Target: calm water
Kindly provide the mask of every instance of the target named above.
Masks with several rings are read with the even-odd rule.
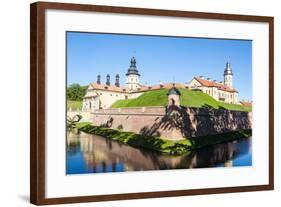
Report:
[[[217,167],[246,166],[252,166],[252,151],[251,146],[252,142],[252,138],[244,139],[211,146],[200,149],[188,155],[176,156],[169,156],[134,148],[99,136],[82,133],[78,135],[70,132],[67,139],[66,173],[70,174],[93,173],[112,172],[151,170],[178,169]]]

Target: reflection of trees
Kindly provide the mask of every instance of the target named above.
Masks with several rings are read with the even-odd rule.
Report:
[[[191,153],[189,155],[177,156],[171,156],[161,155],[144,150],[137,149],[124,144],[94,135],[81,134],[79,141],[80,145],[75,146],[79,146],[82,153],[88,169],[93,172],[126,171],[151,170],[170,169],[180,169],[193,168],[210,167],[215,166],[219,163],[223,163],[227,166],[231,165],[231,160],[239,154],[247,154],[250,150],[250,144],[246,142],[242,143],[238,142],[232,142],[206,147]],[[67,145],[71,148],[71,145]]]
[[[67,148],[67,152],[71,154],[75,154],[80,151],[80,143],[78,142],[79,143],[74,142],[70,142],[72,143],[69,143]]]
[[[75,154],[80,151],[80,141],[79,139],[80,135],[71,131],[68,131],[67,134],[67,152],[71,154]]]

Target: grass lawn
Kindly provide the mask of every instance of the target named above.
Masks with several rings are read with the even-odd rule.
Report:
[[[216,109],[238,110],[239,111],[251,111],[251,107],[246,107],[241,105],[233,104],[228,104],[217,101],[215,99],[208,95],[200,91],[196,91],[185,89],[179,89],[181,93],[181,104],[182,106],[191,107],[210,107]],[[149,106],[166,106],[167,104],[167,95],[168,89],[159,89],[161,90],[150,91],[146,92],[137,98],[133,99],[121,100],[116,101],[111,107],[112,108],[136,107]]]
[[[82,108],[82,102],[84,101],[80,100],[82,101],[72,101],[68,100],[67,103],[67,109],[69,110],[71,107],[71,110],[75,110],[73,111],[77,110],[81,110]]]
[[[188,153],[195,149],[210,145],[224,142],[238,139],[242,138],[251,137],[251,130],[244,130],[233,132],[226,133],[215,135],[211,135],[193,138],[188,138],[184,140],[177,141],[173,141],[165,139],[159,137],[147,136],[130,132],[123,131],[119,130],[94,126],[88,123],[79,123],[76,127],[80,130],[86,133],[94,134],[110,139],[115,140],[134,147],[147,149],[159,152],[165,154],[181,154]]]

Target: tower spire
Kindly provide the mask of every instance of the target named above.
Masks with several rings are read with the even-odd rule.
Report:
[[[130,61],[130,66],[127,73],[126,72],[126,76],[131,75],[135,75],[140,76],[139,72],[138,72],[136,64],[136,60],[134,56],[133,56]]]
[[[137,91],[140,87],[139,81],[140,75],[137,68],[136,63],[136,58],[133,56],[130,61],[130,68],[129,66],[128,70],[126,74],[127,78],[127,86],[130,91]]]
[[[228,61],[227,60],[224,72],[224,85],[228,86],[228,87],[232,88],[233,86],[232,82],[233,74],[230,62]]]
[[[118,73],[117,75],[116,73],[115,80],[115,85],[116,87],[120,87],[120,85],[119,78],[120,78]]]
[[[101,84],[101,77],[99,73],[97,76],[97,84]]]
[[[109,86],[110,86],[110,76],[111,75],[107,74],[106,79],[106,85]]]

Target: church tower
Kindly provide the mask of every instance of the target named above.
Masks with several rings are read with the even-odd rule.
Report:
[[[136,61],[135,57],[132,57],[130,62],[130,66],[127,73],[126,72],[127,80],[127,87],[129,90],[130,91],[137,91],[140,86],[139,83],[140,75],[137,69],[136,65]]]
[[[232,81],[233,75],[230,63],[228,61],[226,64],[226,67],[224,71],[224,85],[229,86],[227,87],[233,88],[233,84]]]

